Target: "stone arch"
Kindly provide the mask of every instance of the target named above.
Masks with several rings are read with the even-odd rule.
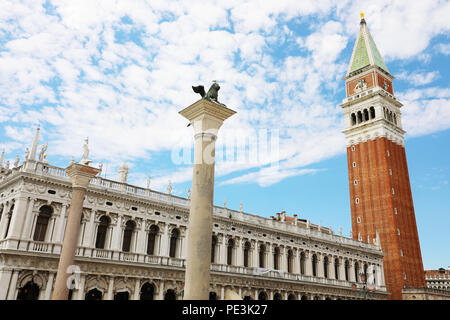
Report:
[[[258,295],[258,300],[268,300],[268,296],[267,293],[263,290],[259,292]]]
[[[140,288],[140,296],[139,294],[140,300],[154,300],[155,296],[156,291],[157,293],[157,288],[153,282],[147,281],[143,283],[143,284]]]
[[[134,287],[130,282],[125,279],[121,278],[117,279],[116,278],[114,282],[114,286],[113,293],[115,294],[119,292],[124,292],[124,291],[128,292],[130,296],[132,295],[134,291]]]
[[[108,215],[104,214],[98,219],[98,220],[95,244],[95,248],[100,249],[105,249],[105,246],[107,242],[107,237],[109,230],[111,226],[111,219]]]
[[[152,224],[148,229],[147,236],[147,254],[151,255],[155,255],[157,247],[158,236],[160,232],[160,228],[156,224]]]
[[[178,257],[179,255],[180,244],[181,236],[181,232],[179,228],[172,228],[172,229],[169,233],[170,237],[169,244],[169,256],[173,258]]]
[[[374,119],[376,116],[375,109],[372,105],[370,108],[370,119]]]
[[[87,280],[86,281],[85,288],[85,292],[87,292],[93,289],[97,289],[98,290],[102,293],[103,296],[106,291],[107,291],[108,285],[108,284],[105,278],[100,276],[89,276]]]
[[[40,273],[36,273],[32,271],[25,271],[19,275],[17,283],[17,288],[25,287],[26,283],[33,281],[31,282],[33,282],[38,286],[40,290],[42,290],[46,289],[47,277],[44,275]]]
[[[370,119],[369,117],[369,113],[368,109],[365,109],[363,110],[364,118],[363,117],[364,121],[368,121]]]
[[[351,115],[351,124],[352,126],[356,125],[357,121],[355,112],[354,114],[353,112]]]
[[[287,300],[297,300],[297,296],[293,293],[289,293],[291,294],[288,294]]]

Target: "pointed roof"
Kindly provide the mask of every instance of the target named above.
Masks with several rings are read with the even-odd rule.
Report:
[[[380,53],[379,52],[371,35],[368,29],[363,13],[361,13],[361,18],[359,34],[355,43],[352,55],[346,76],[348,77],[353,72],[361,69],[368,66],[377,66],[389,73],[389,72]]]

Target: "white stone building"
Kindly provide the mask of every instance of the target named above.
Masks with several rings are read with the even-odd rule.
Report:
[[[283,213],[272,219],[216,206],[214,210],[210,298],[223,299],[226,288],[230,288],[246,299],[384,299],[387,294],[384,284],[382,252],[376,240],[373,244],[353,240],[326,228],[299,219],[286,217]],[[189,199],[126,184],[127,166],[123,164],[119,182],[96,177],[92,180],[85,197],[79,242],[71,278],[75,287],[70,294],[71,299],[181,299],[183,286],[189,205]],[[36,161],[37,133],[31,153],[23,163],[11,168],[2,167],[0,177],[0,299],[50,299],[58,265],[72,192],[71,182],[64,169],[50,165],[45,156]],[[363,282],[363,274],[367,275],[367,286]]]

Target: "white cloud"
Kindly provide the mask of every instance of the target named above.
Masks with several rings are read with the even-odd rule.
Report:
[[[336,91],[344,85],[342,80],[349,58],[342,57],[342,52],[357,34],[359,11],[365,11],[369,27],[382,54],[390,59],[407,59],[421,54],[434,36],[449,31],[448,4],[436,1],[416,2],[383,0],[371,5],[336,0],[306,1],[216,1],[212,4],[201,1],[59,1],[47,13],[41,2],[3,1],[0,13],[0,74],[0,122],[4,123],[4,134],[10,140],[37,123],[42,123],[43,139],[49,139],[49,152],[64,157],[81,154],[83,139],[89,135],[92,160],[107,162],[115,169],[124,160],[145,162],[153,155],[171,150],[174,146],[192,146],[192,130],[177,112],[199,98],[189,89],[192,84],[207,84],[218,79],[222,87],[218,99],[239,112],[227,121],[221,130],[221,136],[251,136],[254,129],[275,128],[281,131],[280,152],[259,163],[217,163],[217,174],[230,183],[253,181],[266,186],[287,177],[306,173],[304,167],[343,152],[345,148],[341,110],[336,105]],[[442,90],[432,91],[411,90],[405,93],[405,126],[417,126],[417,121],[429,108],[435,112],[427,112],[427,129],[407,129],[413,136],[447,128],[446,113],[448,96],[440,97]],[[170,178],[175,183],[190,180],[190,167],[172,168],[172,172],[159,171],[152,185],[163,187]],[[425,85],[438,80],[438,73],[427,70],[417,74],[404,74],[416,85]],[[314,20],[300,37],[290,25]],[[264,167],[278,161],[282,170],[276,175]],[[23,143],[31,143],[32,135],[24,134],[25,142],[7,145],[23,148]],[[280,43],[291,46],[292,51],[279,52]],[[425,98],[421,94],[436,94],[435,99]],[[446,52],[445,44],[438,44],[440,52]],[[226,177],[231,173],[243,175],[230,179]],[[141,181],[136,174],[133,181]]]
[[[416,86],[420,86],[428,84],[434,81],[439,77],[439,72],[437,71],[423,72],[409,72],[409,73],[404,71],[396,76],[397,80],[398,79],[404,80],[411,83]]]

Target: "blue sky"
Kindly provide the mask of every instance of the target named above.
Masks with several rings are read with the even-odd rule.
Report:
[[[405,143],[417,221],[425,269],[450,266],[450,217],[449,162],[450,120],[449,57],[450,3],[446,1],[356,1],[334,0],[312,1],[72,1],[2,1],[0,6],[0,147],[6,150],[6,160],[13,162],[17,154],[23,158],[25,148],[30,146],[36,126],[41,125],[40,145],[48,142],[47,157],[51,164],[66,167],[72,156],[81,159],[83,140],[89,135],[90,156],[96,165],[103,163],[103,176],[116,180],[118,166],[126,159],[130,168],[129,183],[145,187],[147,176],[151,176],[151,189],[165,191],[170,180],[173,184],[173,193],[184,196],[191,183],[192,166],[174,161],[177,151],[192,148],[192,130],[177,112],[199,99],[190,86],[202,84],[208,87],[213,79],[220,82],[219,100],[238,112],[221,127],[218,145],[227,145],[231,140],[241,147],[246,139],[260,138],[263,132],[280,135],[278,152],[267,152],[255,161],[218,161],[216,167],[215,205],[222,205],[225,197],[229,208],[238,209],[241,201],[245,211],[268,217],[283,210],[337,230],[341,225],[346,235],[351,229],[343,117],[339,106],[345,94],[343,81],[359,26],[359,13],[364,10],[369,29],[390,71],[396,78],[394,85],[395,94],[403,104],[403,127],[407,131]]]

